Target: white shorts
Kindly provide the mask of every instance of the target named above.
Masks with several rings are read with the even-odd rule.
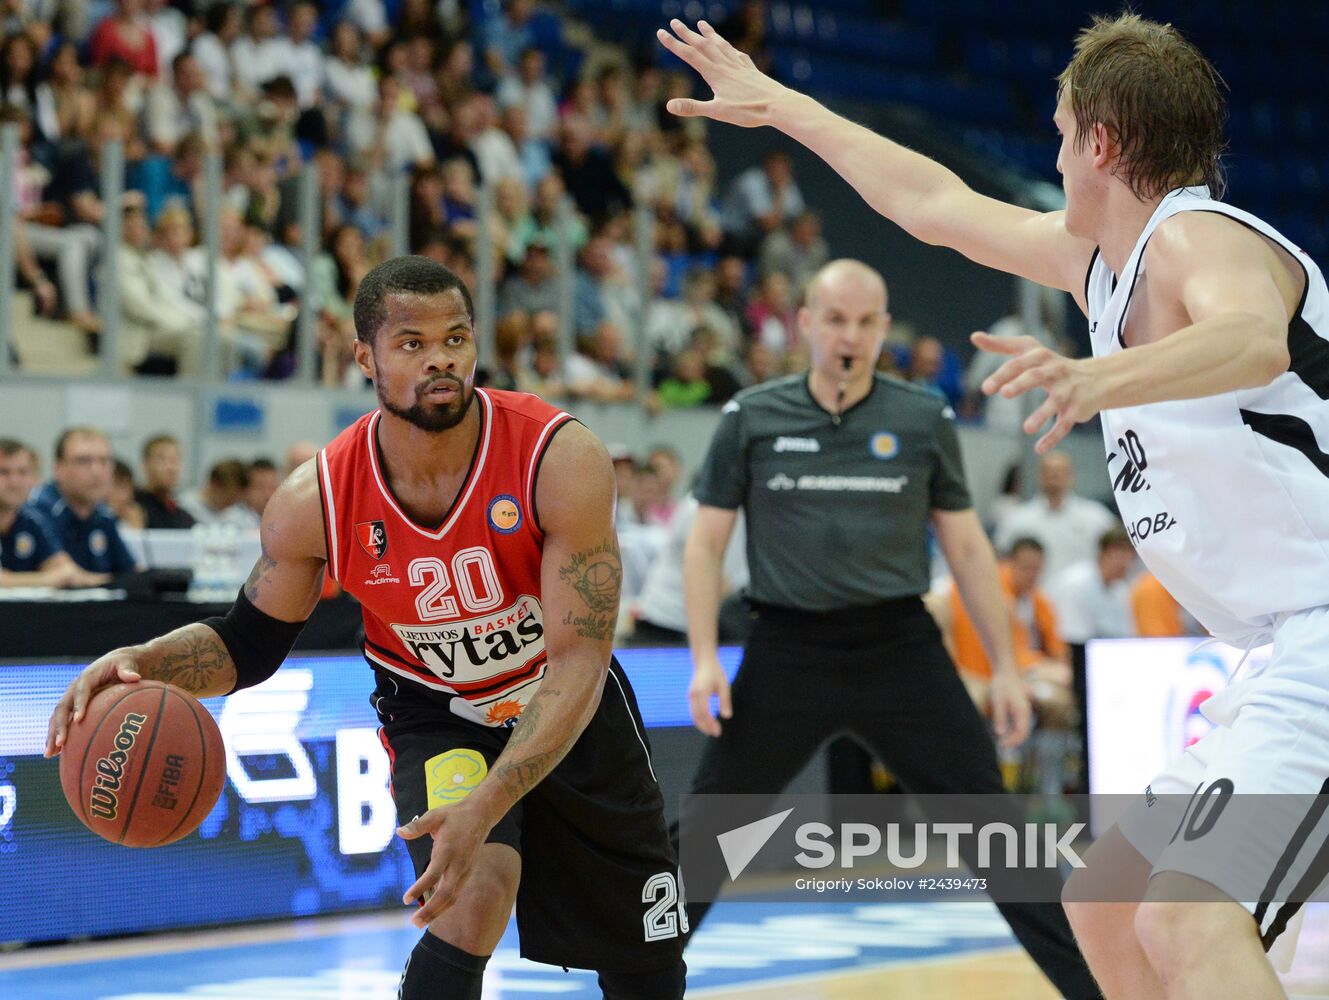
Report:
[[[1118,824],[1123,835],[1153,866],[1153,872],[1177,872],[1205,881],[1252,910],[1267,950],[1312,893],[1323,887],[1329,868],[1329,608],[1321,607],[1278,617],[1271,661],[1258,675],[1237,681],[1201,705],[1201,711],[1216,727],[1150,783],[1143,797],[1131,805]]]

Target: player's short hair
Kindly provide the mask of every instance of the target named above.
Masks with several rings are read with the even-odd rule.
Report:
[[[1045,553],[1045,548],[1043,544],[1033,537],[1025,536],[1017,538],[1011,542],[1007,552],[1008,557],[1013,557],[1022,550],[1029,549],[1034,551],[1041,555]]]
[[[174,435],[163,433],[155,435],[147,440],[143,446],[142,453],[142,459],[147,460],[155,449],[160,445],[165,444],[170,444],[180,448],[180,442]]]
[[[1112,548],[1127,548],[1133,551],[1134,547],[1127,532],[1122,527],[1113,527],[1104,532],[1100,538],[1098,547],[1100,554]]]
[[[66,429],[58,437],[54,451],[54,456],[57,461],[64,460],[66,447],[70,439],[74,437],[84,436],[98,438],[110,444],[104,432],[94,427],[88,426],[75,426]]]
[[[474,306],[468,287],[455,273],[432,259],[421,256],[399,256],[385,261],[372,269],[362,280],[356,295],[353,310],[357,339],[372,345],[376,334],[386,320],[385,299],[391,294],[440,295],[452,290],[458,291],[466,308],[468,317],[474,324]]]
[[[1226,84],[1205,57],[1171,25],[1153,22],[1127,12],[1115,18],[1098,17],[1077,35],[1073,58],[1058,77],[1058,94],[1066,94],[1077,125],[1076,151],[1082,150],[1093,124],[1101,122],[1120,146],[1119,170],[1135,196],[1148,200],[1182,185],[1206,184],[1215,197],[1221,197],[1225,186],[1220,156],[1225,149]]]

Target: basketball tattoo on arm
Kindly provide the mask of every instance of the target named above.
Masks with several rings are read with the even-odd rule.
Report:
[[[612,538],[592,548],[573,555],[568,564],[559,568],[560,579],[572,586],[586,604],[589,614],[575,615],[570,611],[563,624],[573,626],[580,637],[598,640],[612,639],[618,608],[622,578],[621,558],[616,540]]]

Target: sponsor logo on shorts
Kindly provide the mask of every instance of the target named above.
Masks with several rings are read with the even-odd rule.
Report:
[[[778,453],[788,452],[815,453],[822,451],[820,442],[815,439],[811,438],[781,436],[776,439],[772,449]]]
[[[388,550],[388,540],[383,520],[373,520],[355,524],[356,536],[364,550],[375,560],[381,560]]]
[[[487,508],[487,518],[492,529],[503,534],[511,534],[519,528],[522,520],[521,510],[513,496],[504,494],[494,497],[490,502]]]
[[[95,762],[96,775],[90,790],[90,813],[95,819],[116,820],[118,813],[118,797],[129,755],[134,748],[139,733],[149,717],[139,713],[126,713],[113,742],[114,749]]]
[[[434,756],[425,762],[424,769],[429,809],[458,802],[466,797],[475,789],[488,773],[488,766],[484,757],[477,751],[465,748],[457,748]]]
[[[883,431],[873,435],[869,442],[869,450],[874,457],[883,460],[893,459],[899,453],[899,443],[896,434]]]

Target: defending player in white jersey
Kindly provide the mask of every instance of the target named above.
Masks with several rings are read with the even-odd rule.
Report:
[[[1269,225],[1219,202],[1225,109],[1217,75],[1203,56],[1171,27],[1124,15],[1085,29],[1061,77],[1054,123],[1063,140],[1057,161],[1066,192],[1066,211],[1039,213],[978,195],[947,168],[851,122],[765,76],[703,21],[695,31],[676,19],[659,40],[702,75],[715,94],[711,100],[671,99],[669,111],[746,126],[773,125],[821,156],[878,211],[926,243],[948,246],[981,263],[1069,292],[1090,319],[1095,358],[1068,360],[1027,337],[1000,339],[974,334],[977,347],[1013,356],[983,384],[986,393],[1014,397],[1039,387],[1048,394],[1025,423],[1044,453],[1079,423],[1102,414],[1116,496],[1146,565],[1218,636],[1247,645],[1273,639],[1270,665],[1206,703],[1205,714],[1220,727],[1150,785],[1154,794],[1183,791],[1219,807],[1172,844],[1154,851],[1147,821],[1134,813],[1095,845],[1088,866],[1129,867],[1149,886],[1143,903],[1074,902],[1102,896],[1073,876],[1066,903],[1086,957],[1109,1000],[1235,997],[1258,1000],[1285,996],[1265,952],[1296,907],[1271,905],[1300,871],[1302,890],[1325,838],[1308,816],[1274,810],[1254,829],[1220,807],[1235,793],[1329,794],[1329,392],[1329,293],[1318,267]],[[1254,917],[1239,901],[1256,867],[1265,866]],[[1208,895],[1210,906],[1179,901]]]

